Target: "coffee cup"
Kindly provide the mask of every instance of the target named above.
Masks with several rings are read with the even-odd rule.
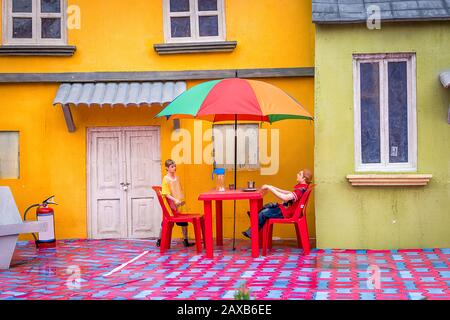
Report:
[[[249,181],[247,182],[247,186],[250,190],[251,189],[255,188],[255,182],[253,181]]]

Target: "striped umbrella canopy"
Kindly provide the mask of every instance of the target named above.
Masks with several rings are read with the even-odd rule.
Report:
[[[175,119],[184,118],[193,118],[215,122],[232,120],[237,121],[241,120],[252,121],[274,122],[286,119],[302,119],[313,120],[313,118],[303,106],[282,90],[277,87],[262,81],[235,78],[215,80],[202,83],[191,88],[180,95],[156,116]]]

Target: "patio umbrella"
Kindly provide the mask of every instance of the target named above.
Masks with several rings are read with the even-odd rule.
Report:
[[[177,119],[184,118],[199,119],[213,122],[234,121],[235,136],[234,147],[234,185],[237,186],[236,180],[237,160],[237,122],[241,120],[248,121],[274,122],[287,119],[298,119],[313,120],[312,116],[294,99],[282,90],[272,85],[262,81],[234,78],[215,80],[202,83],[191,88],[180,95],[155,117],[165,117],[169,119]],[[234,201],[233,249],[235,249],[236,204]]]

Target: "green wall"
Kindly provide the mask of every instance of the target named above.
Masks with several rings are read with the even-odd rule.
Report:
[[[447,122],[447,114],[450,103],[450,89],[444,89],[439,80],[440,71],[450,68],[450,22],[389,23],[383,23],[380,30],[368,30],[364,24],[340,25],[316,25],[315,136],[315,180],[318,185],[316,192],[316,221],[317,243],[318,248],[387,249],[450,247],[450,126]],[[418,173],[434,175],[427,187],[353,187],[346,179],[347,174],[355,174],[354,153],[354,122],[352,53],[381,53],[385,52],[415,52],[417,60]]]

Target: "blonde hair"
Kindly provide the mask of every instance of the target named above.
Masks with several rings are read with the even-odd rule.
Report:
[[[165,162],[165,166],[167,169],[172,165],[176,165],[175,161],[171,159],[167,159]]]
[[[303,171],[303,176],[305,180],[306,183],[309,184],[312,182],[313,175],[311,171],[312,170],[306,169],[301,170]]]

